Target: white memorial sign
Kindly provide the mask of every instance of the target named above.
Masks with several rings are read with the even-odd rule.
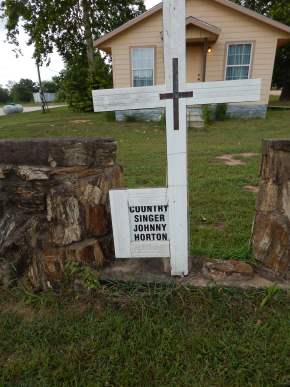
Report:
[[[172,275],[188,275],[188,246],[189,242],[188,221],[187,151],[187,123],[186,109],[187,105],[218,103],[260,101],[261,80],[250,79],[246,80],[210,82],[186,84],[186,21],[185,0],[163,0],[164,49],[165,85],[121,89],[99,90],[93,91],[94,108],[95,112],[135,109],[158,108],[163,107],[166,111],[167,160],[168,166],[168,188],[159,190],[140,190],[138,195],[136,190],[110,191],[115,247],[116,258],[151,257],[170,257]],[[140,238],[148,238],[148,232],[138,234],[133,231],[138,224],[130,211],[132,204],[131,193],[137,197],[139,205],[144,207],[149,205],[148,201],[153,205],[168,205],[166,226],[168,241],[142,240],[135,240],[136,236],[140,234]],[[164,202],[160,202],[157,193],[163,195]],[[156,223],[149,221],[148,225]]]
[[[170,248],[169,211],[169,201],[166,188],[157,188],[156,189],[110,190],[110,198],[116,256],[120,258],[170,257]]]

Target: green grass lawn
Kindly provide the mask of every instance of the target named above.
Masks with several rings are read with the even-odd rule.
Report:
[[[210,125],[206,130],[189,130],[188,139],[191,245],[191,254],[223,258],[231,258],[250,259],[249,241],[255,209],[255,194],[245,191],[244,185],[255,185],[259,183],[259,175],[261,140],[265,138],[290,137],[290,112],[270,112],[267,120],[230,120]],[[72,113],[65,109],[56,109],[44,115],[38,112],[18,116],[0,117],[0,138],[11,138],[53,136],[113,136],[118,143],[118,160],[124,167],[127,187],[145,187],[166,186],[166,155],[165,132],[158,124],[126,122],[122,123],[108,122],[105,114],[84,114]],[[229,153],[238,154],[242,152],[253,152],[259,155],[245,160],[246,164],[233,167],[227,166],[216,160],[217,156]]]
[[[72,294],[64,290],[57,294],[31,294],[18,289],[8,291],[0,290],[0,386],[81,386],[145,386],[190,386],[205,387],[221,386],[262,387],[290,386],[290,293],[271,289],[267,291],[245,291],[212,288],[199,290],[191,288],[112,284],[105,284],[90,295]],[[260,156],[248,159],[245,165],[230,167],[216,161],[216,157],[227,153],[260,152],[262,138],[290,137],[290,112],[270,112],[267,120],[229,121],[213,124],[205,130],[190,130],[188,135],[191,242],[191,254],[250,259],[248,244],[255,207],[255,194],[243,190],[244,185],[258,185]],[[46,114],[34,113],[0,118],[0,138],[52,136],[113,136],[118,142],[118,160],[124,166],[127,187],[165,186],[166,181],[166,165],[165,132],[156,124],[107,122],[105,114],[75,114],[61,108]]]
[[[17,291],[0,293],[0,359],[1,365],[0,386],[125,386],[188,386],[208,387],[216,386],[243,387],[290,386],[290,337],[289,332],[290,310],[290,293],[279,292],[272,298],[263,291],[248,292],[225,289],[196,289],[150,286],[128,286],[120,285],[104,286],[91,296],[37,295],[24,294]]]
[[[279,100],[279,96],[270,96],[270,98],[269,105],[272,106],[283,106],[290,107],[290,101],[281,101]]]

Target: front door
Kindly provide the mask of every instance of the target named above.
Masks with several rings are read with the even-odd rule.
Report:
[[[203,82],[203,65],[204,49],[204,45],[201,43],[189,43],[191,44],[187,44],[187,82],[191,83],[192,82]]]

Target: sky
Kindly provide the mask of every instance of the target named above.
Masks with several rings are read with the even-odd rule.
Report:
[[[4,21],[0,19],[0,85],[6,86],[9,81],[18,81],[22,78],[27,78],[37,82],[37,72],[34,60],[32,59],[33,51],[33,47],[26,45],[27,37],[23,31],[20,34],[19,40],[23,56],[16,57],[15,53],[13,51],[13,45],[6,43],[6,34],[4,26]],[[58,54],[55,53],[50,56],[51,61],[50,66],[41,66],[41,75],[43,80],[49,80],[63,69],[63,64],[62,60]],[[162,1],[160,0],[145,0],[145,4],[148,9]]]

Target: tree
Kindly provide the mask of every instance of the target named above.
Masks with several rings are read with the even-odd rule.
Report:
[[[59,91],[58,98],[66,100],[75,111],[92,111],[91,81],[89,74],[89,69],[86,55],[78,55],[80,56],[75,56],[73,60],[70,60],[65,69],[62,73],[59,79]],[[96,69],[94,76],[94,87],[95,89],[112,87],[112,80],[111,69],[109,65],[105,63],[99,54],[95,55],[93,63]]]
[[[0,85],[0,103],[4,103],[4,104],[8,102],[9,100],[9,94],[8,90],[4,88]]]
[[[290,26],[290,0],[231,0],[237,3],[253,10],[259,13],[274,19]],[[280,100],[290,100],[290,43],[280,48],[278,48],[275,63],[273,79],[273,84],[278,87],[282,88]]]
[[[100,57],[96,59],[97,55],[94,49],[93,44],[94,39],[105,33],[110,31],[138,15],[145,10],[144,0],[110,0],[2,0],[0,7],[0,11],[7,21],[6,24],[8,41],[19,46],[18,40],[19,26],[22,24],[26,32],[29,36],[29,44],[34,44],[35,48],[34,56],[37,62],[41,63],[47,59],[49,55],[56,48],[68,66],[74,66],[80,55],[86,55],[86,61],[82,61],[88,68],[87,74],[88,78],[86,84],[91,88],[97,87],[99,77],[97,73],[96,62],[102,67]]]
[[[266,15],[268,14],[270,7],[272,4],[272,0],[230,0],[236,3],[252,10],[261,14]]]
[[[37,90],[36,86],[32,80],[28,79],[21,79],[18,83],[14,83],[12,87],[11,88],[10,93],[11,97],[14,102],[29,102],[33,100],[33,92]]]
[[[281,87],[282,89],[280,100],[290,101],[290,43],[278,49],[275,63],[275,67],[273,81],[277,87]],[[290,4],[289,0],[277,0],[273,2],[270,12],[270,14],[274,19],[284,23],[290,26]]]
[[[57,93],[58,91],[58,86],[56,82],[52,79],[51,81],[42,81],[43,92],[44,91],[46,93]]]

